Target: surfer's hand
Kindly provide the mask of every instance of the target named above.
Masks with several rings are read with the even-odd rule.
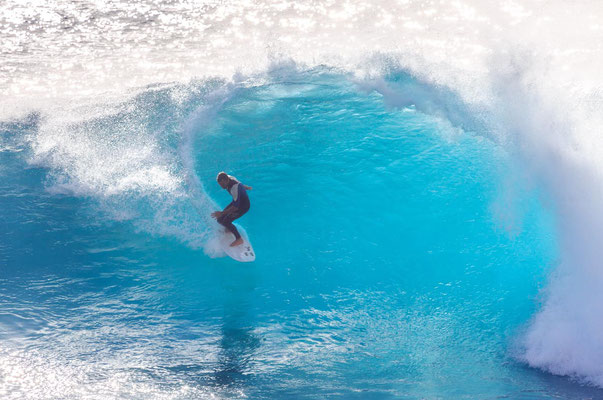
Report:
[[[246,190],[252,190],[252,187],[250,186],[244,185]]]
[[[211,216],[214,218],[219,218],[222,214],[222,212],[220,211],[216,211],[212,212]]]

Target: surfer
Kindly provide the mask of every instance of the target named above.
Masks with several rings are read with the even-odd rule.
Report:
[[[232,222],[245,214],[249,210],[250,206],[249,198],[246,192],[248,190],[252,190],[252,187],[241,184],[237,179],[229,175],[224,172],[220,172],[217,176],[217,181],[220,186],[231,194],[234,200],[222,211],[215,211],[210,215],[229,231],[233,233],[235,237],[235,241],[230,244],[231,247],[237,246],[243,243],[243,240],[238,231]]]

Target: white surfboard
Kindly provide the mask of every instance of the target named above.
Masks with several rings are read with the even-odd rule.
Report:
[[[222,232],[220,238],[220,245],[223,251],[229,256],[235,260],[241,262],[251,262],[255,260],[255,253],[248,239],[244,233],[244,230],[237,226],[243,240],[242,244],[237,246],[231,247],[230,244],[235,240],[235,236],[230,232]]]

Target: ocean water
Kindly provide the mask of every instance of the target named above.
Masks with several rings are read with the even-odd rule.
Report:
[[[603,399],[603,308],[600,233],[603,228],[600,131],[602,8],[597,3],[511,2],[313,2],[305,4],[270,1],[192,2],[116,1],[112,3],[58,0],[33,4],[10,0],[0,5],[0,299],[0,397],[8,399],[325,399]],[[209,214],[227,205],[230,196],[214,180],[222,169],[250,186],[251,211],[239,220],[256,250],[257,260],[246,265],[227,258],[216,243],[218,227]]]

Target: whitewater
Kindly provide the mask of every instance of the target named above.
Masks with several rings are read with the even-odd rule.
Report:
[[[603,398],[603,272],[602,268],[603,140],[603,5],[595,1],[305,1],[33,1],[5,0],[0,5],[0,395],[6,399],[377,398]],[[210,214],[230,201],[214,180],[223,169],[252,187],[250,212],[240,220],[256,249],[257,261],[244,266],[226,257],[217,244],[218,227]]]

